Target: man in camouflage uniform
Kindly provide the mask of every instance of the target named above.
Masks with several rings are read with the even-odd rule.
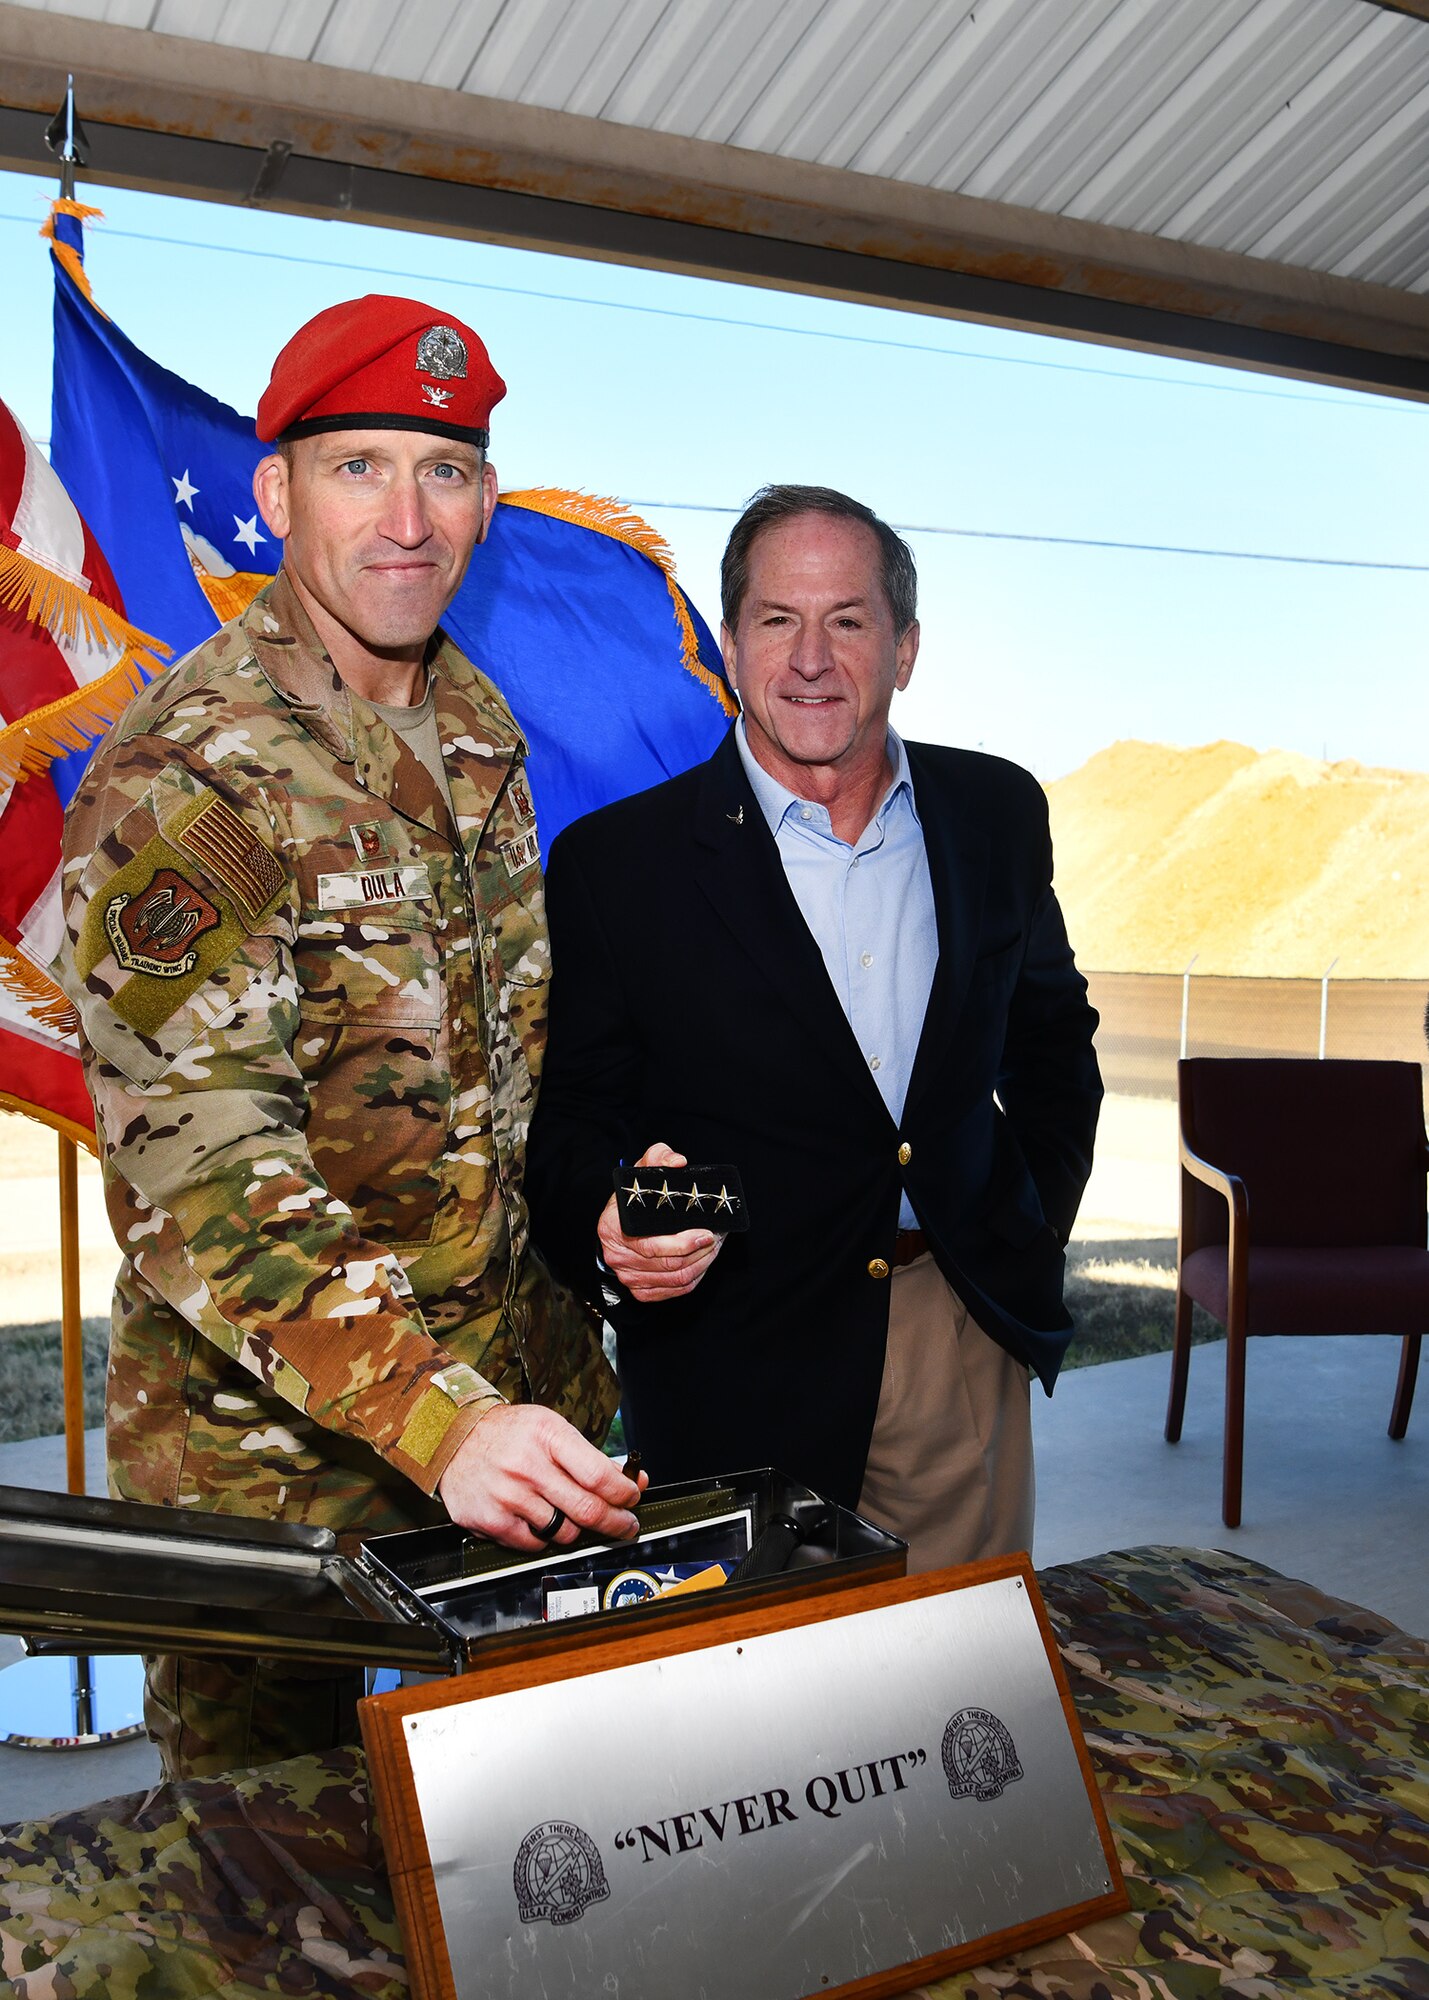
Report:
[[[259,438],[279,440],[254,477],[267,526],[285,541],[284,568],[248,611],[137,697],[95,757],[67,818],[64,873],[68,944],[59,969],[78,1010],[112,1223],[125,1257],[116,1289],[107,1414],[111,1489],[127,1499],[300,1521],[369,1536],[450,1517],[519,1549],[572,1540],[580,1527],[632,1535],[636,1487],[597,1450],[616,1403],[595,1324],[530,1247],[522,1182],[526,1133],[540,1072],[549,966],[539,855],[518,727],[496,688],[435,629],[496,503],[485,419],[504,390],[475,334],[411,301],[370,298],[322,313],[285,348],[259,410]],[[170,1774],[201,1775],[353,1739],[357,1678],[166,1658],[150,1663],[148,1718]]]

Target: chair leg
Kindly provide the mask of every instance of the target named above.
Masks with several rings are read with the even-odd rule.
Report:
[[[1181,1436],[1188,1376],[1191,1342],[1192,1300],[1182,1289],[1178,1280],[1175,1308],[1171,1379],[1164,1433],[1166,1440],[1172,1443],[1178,1442]]]
[[[1416,1334],[1403,1336],[1400,1367],[1394,1403],[1388,1433],[1391,1439],[1398,1441],[1405,1437],[1415,1388],[1419,1363],[1421,1336]]]
[[[1226,1348],[1225,1429],[1223,1479],[1223,1522],[1228,1527],[1238,1527],[1241,1521],[1246,1345],[1244,1306],[1233,1301],[1230,1309]]]

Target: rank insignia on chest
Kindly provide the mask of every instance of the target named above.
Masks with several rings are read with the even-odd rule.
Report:
[[[196,940],[220,924],[220,912],[192,883],[172,869],[159,868],[145,889],[136,894],[118,893],[110,900],[104,915],[105,928],[119,965],[125,970],[169,978],[185,977],[197,964]]]
[[[319,875],[317,884],[319,909],[330,910],[370,907],[401,902],[430,900],[433,894],[428,867],[424,862],[351,873],[331,873]]]
[[[358,861],[363,864],[378,861],[388,852],[388,834],[386,825],[380,821],[353,824],[349,830]]]
[[[538,835],[534,830],[502,844],[499,850],[506,865],[509,874],[514,875],[540,862],[540,851]]]

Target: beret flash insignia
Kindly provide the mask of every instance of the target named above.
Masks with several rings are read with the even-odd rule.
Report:
[[[420,337],[416,352],[416,368],[441,380],[466,377],[468,365],[467,346],[455,329],[445,325],[432,326]]]

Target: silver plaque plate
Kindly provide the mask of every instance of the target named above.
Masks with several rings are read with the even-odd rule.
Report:
[[[1098,1898],[1114,1886],[1036,1618],[1021,1578],[1011,1578],[410,1715],[403,1724],[457,1995],[518,2000],[798,2000]]]

